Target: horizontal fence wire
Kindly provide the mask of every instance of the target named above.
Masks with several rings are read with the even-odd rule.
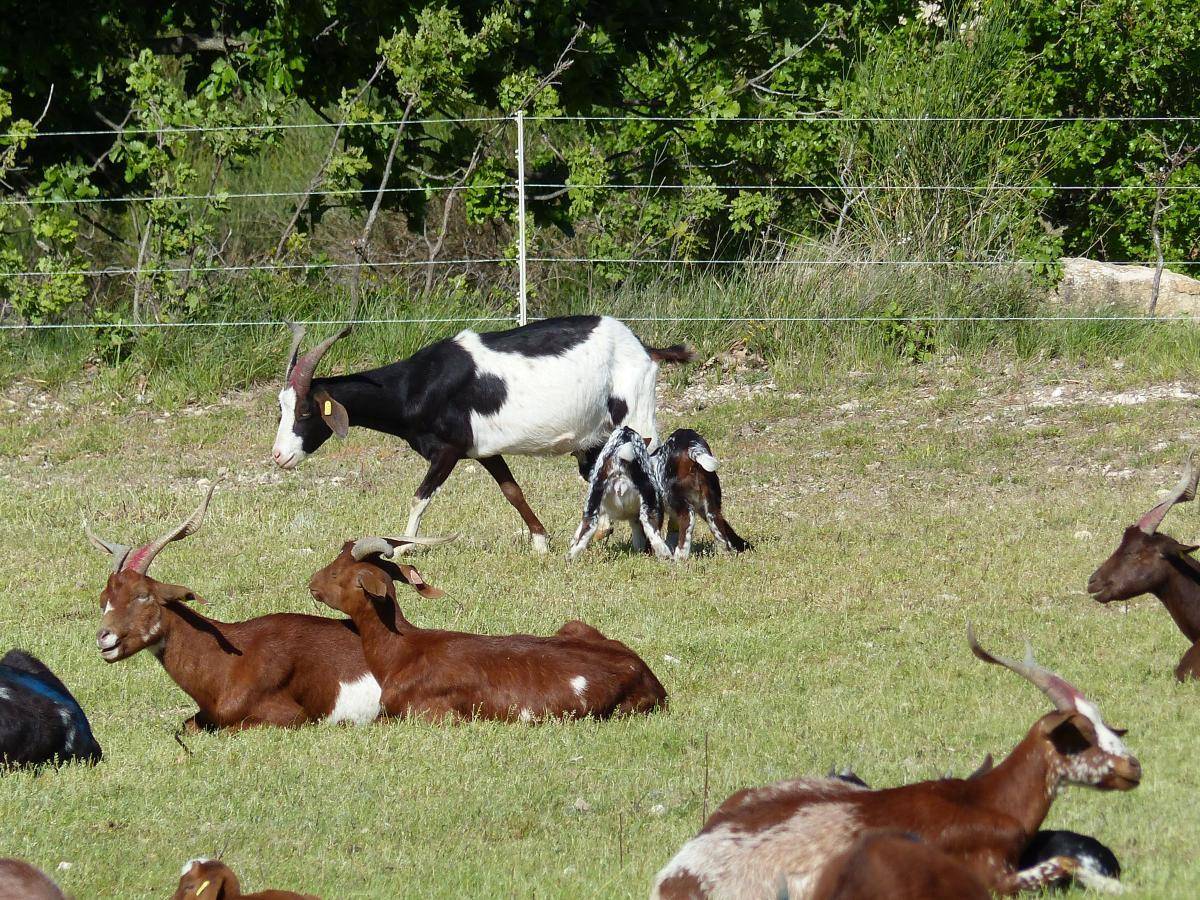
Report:
[[[31,270],[8,272],[0,271],[0,279],[12,277],[44,278],[63,277],[117,277],[134,275],[149,278],[159,275],[191,273],[197,274],[236,273],[268,271],[311,271],[435,266],[516,264],[514,259],[497,257],[409,260],[369,262],[291,263],[271,263],[222,266],[117,268],[50,271]],[[690,266],[806,266],[839,267],[872,266],[905,268],[916,267],[1038,267],[1050,265],[1052,261],[1025,259],[966,260],[897,260],[877,259],[855,260],[821,259],[741,259],[725,258],[701,259],[530,256],[526,261],[549,264],[577,264]],[[1156,261],[1128,260],[1098,261],[1108,265],[1156,267]],[[1200,260],[1165,261],[1164,267],[1185,267],[1200,266]]]
[[[941,323],[1001,322],[1013,323],[1131,323],[1151,325],[1200,325],[1197,320],[1186,316],[1164,318],[1126,315],[1103,316],[1091,315],[1069,316],[979,316],[903,315],[899,316],[744,316],[722,317],[688,316],[620,316],[622,322],[651,323],[770,323],[823,324]],[[287,320],[233,320],[227,321],[148,322],[63,323],[41,324],[0,324],[0,331],[46,331],[136,329],[141,330],[195,328],[279,327],[294,324]],[[443,324],[493,322],[516,322],[517,315],[503,316],[472,316],[437,318],[330,319],[297,321],[300,325],[376,325]],[[530,322],[548,320],[543,316],[528,316]]]
[[[515,188],[515,183],[497,183],[491,184],[412,186],[288,191],[210,193],[202,194],[146,195],[127,197],[67,198],[29,198],[0,201],[0,207],[12,206],[84,205],[194,201],[259,199],[370,195],[404,193],[448,192],[473,189],[477,190],[490,189]]]
[[[1061,124],[1198,122],[1200,116],[844,116],[835,111],[818,111],[787,116],[665,116],[591,115],[525,116],[526,121],[554,123],[589,122],[730,124],[776,124],[853,123],[870,124],[897,123],[990,123]],[[514,115],[467,117],[434,117],[372,121],[328,121],[297,123],[258,123],[198,126],[127,126],[116,128],[34,132],[30,134],[13,130],[3,133],[3,139],[39,139],[107,136],[118,137],[137,135],[227,133],[265,131],[286,131],[339,128],[385,128],[403,125],[474,124],[513,121]]]
[[[1167,192],[1200,190],[1200,184],[1180,184],[1080,185],[1073,184],[981,185],[960,185],[946,184],[924,185],[870,184],[853,185],[813,184],[660,183],[547,183],[527,183],[526,189],[646,190],[650,191],[733,190],[814,192],[923,191],[954,191],[967,193],[993,191],[1046,191],[1114,193],[1125,191],[1162,191]],[[340,197],[406,193],[428,193],[482,190],[518,189],[514,181],[488,184],[442,185],[287,191],[207,193],[203,194],[147,195],[124,197],[66,198],[27,198],[0,200],[0,207],[72,205],[99,205],[199,201],[220,201],[335,196]]]

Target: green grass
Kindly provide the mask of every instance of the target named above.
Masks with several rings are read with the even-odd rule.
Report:
[[[1086,577],[1174,474],[1184,443],[1195,440],[1193,403],[1159,400],[1128,407],[1030,405],[1058,383],[1111,392],[1146,381],[1138,372],[996,356],[939,366],[775,372],[780,388],[737,401],[680,391],[700,374],[678,375],[664,398],[663,429],[699,422],[716,443],[731,521],[758,547],[741,559],[703,554],[679,567],[629,555],[625,529],[571,566],[562,559],[582,492],[569,461],[515,459],[514,470],[555,539],[553,557],[535,558],[518,536],[519,520],[477,464],[456,471],[425,518],[429,532],[463,531],[460,542],[427,554],[418,564],[446,598],[403,601],[417,623],[489,632],[548,632],[577,615],[640,651],[672,695],[669,712],[629,721],[536,726],[391,724],[190,736],[186,754],[171,732],[194,708],[149,655],[106,666],[93,645],[107,563],[81,540],[80,515],[115,540],[143,540],[190,511],[200,494],[195,478],[219,471],[224,475],[204,530],[163,553],[154,574],[192,587],[210,601],[204,612],[227,621],[280,610],[314,611],[305,583],[346,538],[401,528],[422,464],[396,441],[359,431],[285,475],[267,459],[276,420],[271,386],[226,397],[195,389],[193,406],[101,397],[79,384],[47,395],[22,381],[0,395],[0,605],[2,643],[37,652],[78,695],[107,754],[101,765],[0,776],[0,854],[28,858],[79,898],[167,896],[188,857],[222,852],[249,890],[281,886],[333,897],[402,896],[644,897],[655,874],[723,797],[741,787],[848,764],[876,786],[972,771],[986,752],[1004,755],[1049,705],[1028,683],[973,659],[965,646],[965,621],[974,620],[985,646],[1013,655],[1029,634],[1040,658],[1093,696],[1145,765],[1145,783],[1129,795],[1067,790],[1046,823],[1092,833],[1116,850],[1136,897],[1190,897],[1198,895],[1195,736],[1200,728],[1196,686],[1177,686],[1170,673],[1187,644],[1153,598],[1101,609],[1082,592]],[[1181,508],[1165,527],[1183,540],[1194,536],[1191,507]]]

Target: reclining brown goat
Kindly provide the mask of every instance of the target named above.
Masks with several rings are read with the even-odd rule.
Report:
[[[894,828],[911,835],[965,867],[991,891],[1002,895],[1037,889],[1071,874],[1088,883],[1083,866],[1069,856],[1052,857],[1024,870],[1018,866],[1023,851],[1037,832],[1062,784],[1078,784],[1106,790],[1131,790],[1139,784],[1142,769],[1115,731],[1104,723],[1096,706],[1065,680],[1037,664],[1029,651],[1024,662],[1008,660],[981,649],[969,628],[968,637],[973,654],[984,661],[1006,667],[1032,682],[1050,698],[1056,709],[1038,719],[1011,753],[1000,764],[969,779],[941,779],[874,791],[837,779],[798,779],[740,791],[728,798],[657,876],[651,897],[666,900],[725,897],[775,897],[781,880],[790,899],[810,898],[825,869],[867,832]]]
[[[553,636],[512,635],[496,636],[420,628],[407,620],[396,603],[395,580],[408,583],[426,596],[437,596],[414,568],[391,561],[403,538],[369,537],[346,542],[333,562],[312,576],[309,586],[315,599],[351,617],[360,633],[368,665],[382,687],[382,706],[389,715],[533,722],[549,718],[590,716],[598,718],[651,711],[666,704],[666,691],[644,661],[628,647],[580,621],[569,621]]]
[[[320,900],[316,895],[269,889],[248,894],[242,893],[239,879],[229,867],[221,861],[201,858],[188,861],[183,868],[178,886],[171,900]]]
[[[379,713],[379,686],[368,667],[359,637],[351,621],[282,612],[230,624],[200,615],[188,604],[205,602],[189,588],[157,581],[145,573],[163,547],[196,532],[202,523],[213,488],[189,518],[154,541],[133,549],[98,537],[84,524],[91,544],[112,556],[114,566],[99,600],[103,618],[96,639],[101,657],[110,664],[149,648],[175,682],[199,705],[199,711],[184,723],[187,728],[244,728],[261,725],[292,726],[320,720],[361,724],[375,720]]]
[[[1097,602],[1104,604],[1133,598],[1149,592],[1161,601],[1182,633],[1192,645],[1176,667],[1175,676],[1179,681],[1200,677],[1200,564],[1191,555],[1200,545],[1184,545],[1157,530],[1165,516],[1175,504],[1190,501],[1195,497],[1200,473],[1189,456],[1181,479],[1168,495],[1140,518],[1136,524],[1126,528],[1119,546],[1089,578],[1087,588]]]

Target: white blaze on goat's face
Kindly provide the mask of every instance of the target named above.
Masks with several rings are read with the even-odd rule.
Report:
[[[297,394],[293,387],[289,386],[280,392],[279,399],[281,414],[273,449],[273,458],[277,465],[285,469],[295,468],[307,455],[303,449],[303,441],[295,431]]]
[[[1129,758],[1130,754],[1120,737],[1116,734],[1104,723],[1097,707],[1089,700],[1082,698],[1076,701],[1076,709],[1091,721],[1096,731],[1098,747],[1105,752],[1121,758]]]

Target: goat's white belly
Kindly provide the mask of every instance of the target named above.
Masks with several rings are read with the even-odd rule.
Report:
[[[375,720],[381,711],[381,687],[372,674],[367,673],[356,680],[342,683],[333,709],[327,719],[330,723],[347,722],[358,725],[366,724]]]
[[[604,496],[601,506],[603,512],[611,521],[630,521],[638,518],[640,511],[640,495],[630,481],[623,477],[610,485]]]

